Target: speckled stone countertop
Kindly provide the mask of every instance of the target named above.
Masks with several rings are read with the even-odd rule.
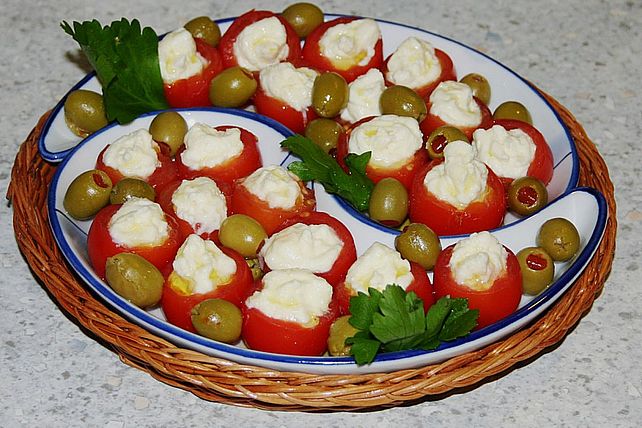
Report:
[[[0,427],[39,426],[49,427],[78,426],[134,427],[155,426],[293,426],[317,427],[372,426],[466,426],[487,427],[510,426],[642,426],[642,309],[640,238],[642,234],[642,149],[642,95],[639,90],[642,65],[642,3],[638,0],[580,0],[535,2],[523,0],[430,2],[424,1],[343,0],[318,2],[325,12],[357,14],[396,21],[443,34],[487,53],[553,96],[574,113],[607,162],[616,190],[619,224],[617,250],[610,278],[590,311],[559,346],[520,367],[468,391],[403,407],[370,412],[318,414],[271,412],[212,403],[158,381],[143,372],[122,364],[113,352],[96,342],[64,315],[33,276],[17,248],[13,234],[11,209],[6,202],[0,206],[0,380]],[[75,0],[35,1],[4,0],[0,17],[1,47],[0,76],[0,130],[0,187],[4,193],[17,149],[42,114],[56,103],[86,72],[79,66],[77,45],[58,27],[61,20],[97,19],[104,23],[121,17],[136,18],[161,33],[176,28],[194,16],[206,14],[215,17],[235,16],[251,8],[282,10],[287,2],[189,1],[152,0],[95,2]]]

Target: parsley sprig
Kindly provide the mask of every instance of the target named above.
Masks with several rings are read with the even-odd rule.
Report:
[[[143,113],[168,108],[164,94],[158,55],[158,35],[149,27],[141,28],[139,21],[135,19],[130,22],[124,18],[104,27],[96,20],[80,22],[73,22],[73,27],[64,20],[60,26],[78,42],[83,52],[94,69],[102,86],[106,113],[109,120],[116,120],[121,123],[128,123]]]
[[[391,284],[383,292],[370,288],[367,294],[360,292],[350,300],[350,324],[359,330],[354,336],[346,340],[346,344],[351,345],[351,353],[359,365],[370,364],[378,353],[415,349],[434,350],[443,342],[450,341],[466,335],[477,325],[479,310],[469,310],[467,299],[444,297],[438,300],[424,316],[423,303],[413,292],[407,292],[397,285]]]
[[[350,154],[344,159],[350,173],[347,173],[341,168],[337,161],[309,139],[301,135],[295,135],[284,140],[280,145],[289,150],[302,160],[289,164],[288,169],[304,181],[310,181],[314,180],[322,184],[327,192],[339,195],[360,211],[364,211],[368,209],[370,197],[374,184],[365,174],[366,166],[372,153],[368,152],[358,155]]]

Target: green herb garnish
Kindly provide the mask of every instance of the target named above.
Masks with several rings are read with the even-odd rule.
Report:
[[[281,145],[303,160],[291,163],[287,168],[304,181],[314,180],[322,184],[327,192],[339,195],[360,211],[367,211],[370,197],[374,184],[365,174],[366,166],[372,153],[367,152],[360,155],[350,154],[344,159],[350,173],[345,172],[333,157],[326,153],[309,139],[301,135],[295,135],[284,140]]]
[[[415,349],[433,350],[437,348],[441,342],[450,341],[466,335],[477,325],[479,310],[469,310],[467,299],[444,297],[438,300],[424,316],[423,303],[413,292],[407,292],[397,285],[387,285],[383,293],[370,287],[369,294],[360,293],[350,299],[350,324],[359,330],[356,335],[346,340],[358,365],[370,364],[378,353]]]
[[[73,28],[64,20],[60,26],[78,42],[83,52],[96,72],[98,79],[102,85],[105,108],[108,120],[116,120],[121,123],[128,123],[143,113],[168,108],[164,93],[158,57],[158,35],[149,27],[141,28],[139,21],[135,19],[130,23],[126,18],[112,22],[110,26],[102,27],[98,21],[73,22]]]

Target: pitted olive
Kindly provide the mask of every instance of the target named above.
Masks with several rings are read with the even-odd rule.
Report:
[[[191,20],[183,27],[188,30],[194,38],[199,38],[203,40],[208,44],[215,47],[217,46],[221,37],[221,32],[218,24],[208,17],[206,16],[201,16]]]
[[[154,190],[150,184],[140,179],[130,177],[126,177],[119,181],[111,190],[109,197],[109,202],[112,204],[122,204],[132,197],[137,197],[149,199],[150,201],[154,201],[156,195]]]
[[[409,261],[419,263],[425,270],[432,270],[441,251],[441,244],[439,239],[435,232],[426,225],[419,223],[411,223],[403,229],[402,233],[395,238],[395,247],[402,257]]]
[[[115,292],[135,305],[142,308],[146,308],[154,306],[160,301],[164,282],[164,278],[158,269],[152,264],[141,256],[131,253],[120,253],[107,259],[106,263],[105,278],[107,283]]]
[[[83,138],[95,132],[108,124],[103,101],[102,95],[92,91],[80,89],[70,93],[65,100],[63,109],[65,121],[70,130],[75,134]]]
[[[540,210],[545,207],[548,201],[548,193],[546,188],[542,182],[535,178],[526,176],[513,180],[510,185],[507,192],[509,209],[519,215],[524,216],[530,215]]]
[[[317,118],[308,123],[305,129],[305,136],[319,146],[327,153],[336,148],[340,137],[345,131],[343,127],[337,122],[331,119],[323,118]]]
[[[475,73],[470,73],[463,77],[459,82],[464,83],[472,89],[473,95],[481,101],[486,105],[488,105],[490,101],[491,97],[491,90],[490,85],[487,79],[483,76],[479,74]]]
[[[493,114],[493,119],[504,119],[519,120],[528,124],[532,125],[532,118],[530,113],[528,109],[522,104],[516,101],[508,101],[499,105],[495,110]]]
[[[302,2],[290,5],[281,14],[286,21],[291,25],[300,38],[304,38],[309,34],[324,21],[324,16],[322,11],[316,5],[309,3]]]
[[[100,170],[88,170],[81,174],[72,181],[64,196],[63,203],[63,207],[74,219],[85,220],[94,216],[98,211],[109,203],[110,193],[112,190],[112,181],[106,173]]]
[[[152,121],[149,128],[149,131],[155,141],[164,143],[168,145],[170,149],[170,154],[174,156],[183,143],[185,135],[188,129],[185,119],[178,112],[164,112],[157,115]]]
[[[214,340],[226,343],[234,343],[238,341],[241,335],[242,321],[242,315],[240,309],[235,305],[227,300],[219,299],[208,299],[201,302],[194,307],[191,312],[191,320],[194,327],[199,334]]]
[[[412,89],[401,85],[395,85],[389,87],[384,90],[380,98],[380,105],[382,114],[392,114],[402,116],[412,117],[421,122],[427,113],[427,109],[425,101]]]
[[[235,250],[244,257],[253,258],[257,256],[257,252],[259,245],[268,237],[263,227],[253,218],[243,214],[235,214],[228,217],[223,221],[219,230],[219,237],[221,244],[228,248]]]
[[[528,247],[519,251],[516,256],[519,263],[522,275],[523,289],[524,293],[531,295],[537,295],[547,287],[553,281],[555,270],[553,261],[549,254],[541,247]]]
[[[465,134],[459,129],[452,126],[444,125],[434,130],[429,136],[426,141],[426,148],[431,159],[442,159],[444,156],[443,151],[447,144],[453,141],[462,141],[469,142],[469,141]]]
[[[580,245],[580,238],[579,233],[575,226],[568,220],[564,218],[554,218],[545,222],[540,228],[537,237],[537,245],[543,248],[551,257],[554,261],[566,261],[572,258],[578,252]]]
[[[389,227],[395,227],[399,225],[406,219],[408,211],[408,192],[401,182],[393,178],[387,178],[381,179],[374,187],[371,194],[369,206],[369,214],[372,219]]]
[[[235,66],[226,69],[213,78],[210,84],[209,94],[210,100],[215,107],[236,108],[241,107],[248,103],[250,99],[254,94],[257,88],[257,82],[252,73],[246,69],[239,66]]]
[[[312,93],[312,106],[316,113],[321,117],[330,118],[338,115],[348,102],[349,91],[347,82],[342,76],[334,72],[326,72],[317,76],[314,82]]]
[[[350,315],[347,315],[337,318],[330,327],[330,331],[327,343],[328,343],[328,350],[331,356],[345,356],[350,355],[351,346],[345,344],[347,338],[353,337],[358,331],[358,330],[349,323]]]

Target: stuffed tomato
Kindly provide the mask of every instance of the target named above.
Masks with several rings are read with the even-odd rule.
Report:
[[[259,253],[263,263],[265,271],[296,268],[309,270],[324,279],[334,287],[344,279],[348,269],[357,258],[355,245],[352,235],[345,225],[333,217],[323,212],[314,211],[304,213],[288,220],[278,227],[275,233],[266,240]]]
[[[410,197],[409,217],[412,222],[424,223],[439,235],[458,235],[496,228],[502,224],[506,210],[506,200],[502,182],[487,166],[475,158],[476,152],[474,146],[462,141],[453,141],[444,148],[444,161],[434,160],[416,175],[411,188]]]
[[[369,19],[360,19],[352,17],[340,17],[319,25],[312,33],[307,36],[302,52],[303,64],[320,71],[333,71],[343,76],[347,82],[351,82],[361,75],[374,68],[381,69],[383,62],[383,56],[381,32],[376,21]]]
[[[514,312],[519,304],[522,292],[522,279],[519,264],[515,255],[508,249],[500,244],[494,236],[487,232],[479,232],[443,250],[440,254],[435,265],[433,281],[436,299],[445,296],[468,299],[468,308],[480,310],[477,328],[482,328],[502,319]]]
[[[139,129],[116,140],[101,151],[96,163],[96,169],[104,171],[115,185],[125,177],[137,178],[147,182],[155,189],[161,188],[177,178],[177,170],[169,154],[163,151],[167,146],[157,144],[152,138],[151,134],[145,129]]]
[[[185,136],[185,145],[177,152],[176,161],[179,176],[184,179],[190,179],[201,176],[209,177],[220,184],[232,184],[235,180],[247,176],[262,165],[261,157],[257,144],[257,137],[252,133],[240,127],[228,126],[220,126],[214,127],[201,123],[197,123],[190,128]]]
[[[456,74],[452,60],[444,51],[434,48],[429,42],[414,37],[410,37],[402,42],[397,48],[384,62],[383,71],[387,83],[391,85],[402,85],[412,89],[423,98],[428,97],[440,82],[451,80],[456,80]]]
[[[269,66],[261,70],[259,76],[259,87],[254,96],[254,104],[256,111],[281,123],[296,133],[303,133],[306,125],[316,117],[312,104],[312,90],[317,73],[312,69],[304,67],[296,68],[290,63],[285,62]]]
[[[247,177],[236,182],[233,189],[231,200],[231,206],[233,214],[244,214],[253,218],[261,224],[268,236],[272,234],[278,226],[288,219],[304,213],[313,211],[316,203],[313,191],[307,188],[299,178],[282,167],[275,165],[271,165],[258,169]]]
[[[168,276],[164,285],[161,300],[161,307],[168,321],[177,326],[192,332],[196,331],[191,320],[191,309],[203,300],[216,298],[226,300],[238,306],[253,292],[253,279],[251,271],[244,258],[234,251],[227,248],[220,248],[211,241],[203,239],[194,234],[188,237],[178,251],[172,263],[173,270]]]
[[[352,126],[345,135],[340,136],[337,148],[337,161],[346,170],[344,158],[350,153],[360,154],[371,151],[371,156],[366,168],[366,175],[375,183],[387,177],[395,178],[409,190],[416,172],[428,162],[428,153],[422,149],[423,143],[422,134],[416,120],[412,118],[393,115],[384,115],[371,118],[363,119]]]
[[[492,114],[486,105],[473,95],[472,89],[467,84],[453,81],[446,81],[438,84],[429,97],[426,104],[428,114],[420,124],[421,129],[427,139],[433,131],[442,126],[448,125],[460,129],[470,141],[475,129],[492,127]]]
[[[320,356],[326,351],[330,327],[337,315],[333,298],[333,287],[323,279],[304,269],[286,269],[268,272],[262,279],[256,292],[246,300],[243,310],[243,323],[242,334],[244,342],[249,348],[261,351],[291,355]]]
[[[300,40],[295,31],[285,19],[274,12],[252,10],[235,19],[228,29],[221,37],[219,47],[224,67],[240,66],[252,72],[257,72],[270,65],[285,61],[298,63],[301,53]]]
[[[192,234],[196,234],[206,239],[218,242],[218,231],[222,223],[229,214],[228,208],[230,204],[229,200],[231,191],[230,186],[218,186],[216,182],[208,177],[197,177],[191,180],[178,180],[171,183],[158,194],[157,201],[163,210],[176,218],[182,241]]]
[[[167,102],[173,108],[197,107],[210,106],[209,91],[210,81],[224,68],[217,48],[210,45],[202,39],[194,38],[186,29],[181,28],[166,35],[159,43],[158,50],[161,75],[164,83],[164,91]]]
[[[122,252],[135,253],[146,259],[162,272],[172,260],[181,243],[177,222],[171,215],[164,213],[159,205],[146,199],[133,197],[121,205],[109,205],[99,211],[93,221],[88,233],[87,244],[89,259],[97,275],[101,278],[105,279],[105,266],[108,258]]]
[[[396,284],[408,292],[412,291],[423,301],[424,311],[428,311],[434,302],[432,286],[426,272],[419,264],[403,259],[400,253],[376,241],[372,246],[357,259],[348,270],[345,280],[335,289],[337,303],[340,315],[349,314],[350,298],[360,292],[367,294],[370,287],[382,292],[390,284]]]

